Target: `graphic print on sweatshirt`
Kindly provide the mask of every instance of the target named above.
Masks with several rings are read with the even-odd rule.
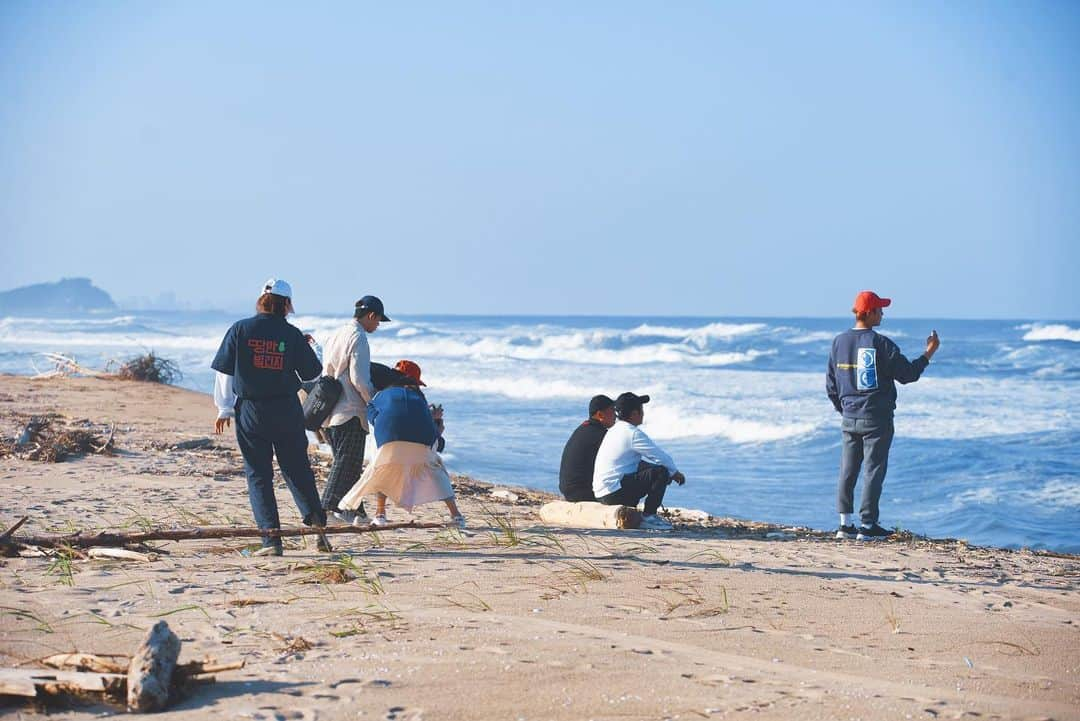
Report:
[[[284,369],[285,342],[267,339],[249,339],[247,343],[253,352],[253,364],[255,368],[260,369],[280,371]]]
[[[876,359],[876,348],[858,348],[857,353],[856,378],[857,384],[857,389],[861,391],[872,390],[876,390],[878,386]]]

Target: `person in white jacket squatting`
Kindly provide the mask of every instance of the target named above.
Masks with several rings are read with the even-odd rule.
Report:
[[[651,400],[648,395],[639,396],[629,391],[620,395],[615,402],[615,410],[618,419],[605,435],[596,456],[593,479],[593,490],[598,502],[607,505],[623,505],[634,508],[644,496],[644,515],[641,528],[649,530],[671,530],[672,524],[656,515],[667,487],[673,481],[682,486],[686,478],[677,468],[671,456],[656,445],[640,427],[644,418],[643,405]]]

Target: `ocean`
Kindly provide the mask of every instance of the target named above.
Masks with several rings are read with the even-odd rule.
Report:
[[[835,495],[840,448],[839,418],[824,394],[824,374],[831,337],[850,325],[850,318],[508,317],[396,316],[371,336],[372,359],[389,364],[408,357],[422,365],[429,401],[445,405],[448,468],[490,482],[556,490],[561,447],[586,414],[588,398],[600,392],[613,397],[626,390],[651,394],[643,428],[674,456],[688,483],[668,490],[667,505],[702,509],[713,514],[827,529],[836,528]],[[936,537],[964,538],[970,543],[1080,553],[1080,426],[1075,408],[1080,399],[1080,328],[1076,322],[887,319],[879,331],[894,339],[910,359],[920,355],[932,327],[939,331],[943,346],[919,383],[899,387],[896,433],[881,505],[882,524]],[[184,374],[179,386],[210,393],[213,377],[208,365],[234,316],[202,312],[124,312],[73,318],[0,318],[0,372],[30,375],[53,367],[43,352],[63,353],[95,368],[150,350],[176,362]],[[301,315],[290,320],[322,342],[346,317]],[[207,428],[209,432],[216,411],[207,397]]]

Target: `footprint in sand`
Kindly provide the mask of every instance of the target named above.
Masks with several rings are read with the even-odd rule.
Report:
[[[409,709],[405,707],[395,706],[388,709],[385,718],[388,721],[422,721],[423,717],[423,709]]]

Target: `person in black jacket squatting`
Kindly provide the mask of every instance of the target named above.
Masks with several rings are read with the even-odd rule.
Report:
[[[565,499],[572,502],[596,501],[592,486],[594,467],[598,450],[606,432],[615,422],[614,401],[605,395],[596,395],[589,402],[589,418],[576,428],[565,445],[561,459],[559,478],[559,488]]]
[[[229,424],[228,404],[235,398],[236,436],[244,461],[250,503],[258,528],[265,530],[280,530],[279,514],[273,487],[273,459],[276,453],[279,466],[305,524],[321,531],[326,522],[307,453],[308,441],[304,429],[302,408],[297,394],[301,380],[312,380],[321,374],[322,365],[300,330],[286,321],[286,316],[293,311],[291,286],[283,280],[273,278],[267,281],[256,304],[257,315],[236,322],[228,330],[211,365],[218,373],[214,396],[219,412],[214,431],[219,435]],[[263,536],[262,549],[257,555],[283,555],[281,537]],[[331,551],[327,538],[320,531],[317,544],[319,551]]]
[[[836,537],[840,539],[879,540],[893,534],[879,525],[879,502],[887,469],[889,451],[894,434],[893,419],[897,395],[895,382],[907,384],[918,380],[940,345],[936,330],[928,337],[924,354],[913,361],[908,360],[893,341],[873,330],[883,319],[883,309],[891,304],[891,299],[882,298],[872,291],[862,291],[856,297],[852,311],[856,317],[855,327],[840,334],[833,341],[827,369],[826,389],[828,397],[842,417],[842,448],[837,502],[841,521]],[[856,530],[852,497],[861,465],[865,474],[860,511],[860,526]]]

